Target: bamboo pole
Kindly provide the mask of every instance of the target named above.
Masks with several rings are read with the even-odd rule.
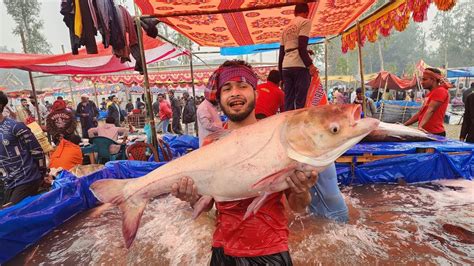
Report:
[[[366,115],[366,102],[365,91],[364,72],[363,65],[362,50],[361,46],[362,46],[361,40],[361,36],[359,20],[358,22],[357,20],[358,43],[358,54],[360,73],[361,82],[362,94],[363,103],[362,110],[363,108],[364,118]]]
[[[71,98],[73,106],[75,106],[75,102],[74,98],[73,91],[71,83],[71,78],[68,74],[67,78],[68,76],[68,83],[70,90]],[[63,44],[61,44],[61,46],[63,54],[65,54],[65,49]],[[67,65],[67,60],[66,63]]]
[[[97,84],[95,82],[93,84],[94,88],[94,92],[96,103],[96,105],[99,109],[100,104],[98,98]],[[73,99],[73,95],[71,90],[71,96]]]
[[[194,79],[193,60],[192,43],[190,39],[189,41],[189,48],[190,56],[189,54],[190,62],[191,80],[191,84],[194,102],[195,111],[197,111],[196,101],[196,97]],[[194,126],[196,134],[197,136],[198,134],[198,124],[197,119],[196,117]]]
[[[32,91],[33,97],[36,103],[35,107],[37,114],[37,119],[40,126],[43,125],[41,115],[39,108],[39,100],[38,102],[35,86],[33,77],[31,71],[28,71],[29,78],[31,87],[32,87]],[[24,53],[27,54],[26,42],[24,34],[23,29],[24,28],[20,27],[20,35]]]
[[[151,93],[150,89],[148,73],[147,66],[144,49],[143,43],[143,39],[140,19],[139,15],[135,17],[135,22],[137,29],[138,41],[140,52],[140,57],[142,62],[142,66],[144,75],[144,83],[146,99],[146,103],[150,122],[152,136],[151,136],[153,148],[158,146],[158,142],[157,138],[153,112],[152,103]]]
[[[325,86],[326,94],[330,93],[329,92],[328,83],[328,41],[326,38],[324,42],[325,54]]]

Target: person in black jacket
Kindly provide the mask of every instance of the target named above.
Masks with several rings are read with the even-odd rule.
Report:
[[[185,103],[183,110],[183,114],[182,121],[185,126],[185,130],[184,133],[188,135],[194,134],[194,124],[196,120],[196,108],[194,100],[192,97],[190,97],[188,92],[183,92],[183,96]]]
[[[120,122],[125,120],[122,114],[122,111],[119,104],[118,98],[114,95],[112,97],[111,95],[112,101],[112,105],[111,103],[108,109],[108,117],[112,117],[116,120],[115,121],[114,123],[116,127],[120,127]]]
[[[460,141],[466,141],[464,142],[474,143],[474,94],[472,93],[467,96],[467,98],[465,102],[465,110],[463,118],[463,121],[460,134]]]
[[[80,118],[80,120],[82,131],[82,137],[85,138],[89,138],[87,132],[89,129],[97,126],[97,118],[99,114],[98,109],[96,105],[93,101],[89,100],[89,96],[87,94],[83,94],[82,96],[81,94],[81,101],[77,106],[76,112],[76,116]]]
[[[179,134],[179,135],[183,134],[181,123],[181,112],[182,114],[180,101],[176,98],[174,96],[174,91],[170,90],[168,93],[170,101],[173,114],[172,121],[172,129],[175,134]]]

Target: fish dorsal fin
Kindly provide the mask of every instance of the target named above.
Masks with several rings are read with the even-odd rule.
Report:
[[[204,146],[219,140],[230,134],[233,131],[231,130],[222,130],[220,131],[214,132],[205,137],[203,141],[202,146]]]

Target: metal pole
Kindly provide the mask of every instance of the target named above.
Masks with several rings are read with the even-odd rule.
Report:
[[[143,39],[140,19],[139,15],[135,17],[135,22],[137,29],[137,34],[140,51],[140,57],[142,62],[142,66],[144,75],[144,84],[145,88],[146,102],[150,123],[152,136],[151,136],[153,148],[158,146],[158,142],[157,138],[153,112],[152,103],[151,92],[150,88],[149,81],[147,66],[144,49],[143,43]]]
[[[365,89],[364,74],[363,63],[361,43],[361,38],[360,25],[358,20],[357,22],[358,42],[358,55],[360,72],[361,82],[362,93],[363,103],[362,110],[363,108],[364,117],[366,117],[366,104]]]
[[[189,41],[189,48],[190,56],[189,54],[190,62],[191,80],[192,91],[194,100],[195,109],[197,112],[196,99],[195,89],[194,80],[193,61],[192,43],[190,39]],[[196,116],[194,128],[195,128],[196,136],[198,133],[198,125],[197,118]]]
[[[40,126],[43,125],[41,116],[39,108],[39,100],[38,102],[36,91],[34,82],[33,78],[32,73],[31,71],[28,71],[29,78],[32,89],[32,91],[33,97],[36,103],[35,108],[37,112],[37,119]],[[26,42],[24,34],[23,29],[24,28],[20,27],[20,35],[24,53],[27,54]]]
[[[71,98],[73,106],[75,106],[75,102],[74,98],[73,91],[71,84],[71,78],[68,74],[68,83],[70,90]],[[65,51],[64,46],[62,43],[61,46],[63,54],[65,54]],[[66,63],[67,65],[67,60]]]
[[[326,94],[330,93],[329,92],[328,85],[328,41],[326,38],[324,42],[325,54],[325,84]]]
[[[94,89],[94,93],[97,106],[98,108],[99,106],[99,102],[98,98],[97,85],[94,81],[93,83]],[[72,96],[72,92],[71,90],[71,94]]]

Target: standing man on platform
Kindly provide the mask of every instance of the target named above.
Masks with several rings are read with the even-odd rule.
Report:
[[[172,129],[175,134],[179,134],[179,135],[183,134],[181,123],[181,105],[179,99],[175,98],[174,95],[174,91],[170,89],[168,93],[172,109],[173,114],[172,121]]]
[[[450,99],[448,89],[450,84],[447,84],[439,69],[433,68],[426,68],[423,73],[421,84],[423,88],[430,91],[427,95],[424,103],[419,112],[404,123],[407,126],[411,125],[418,122],[418,129],[433,134],[441,136],[447,136],[444,127],[444,118]]]
[[[285,101],[285,110],[291,110],[303,108],[305,104],[308,90],[311,80],[311,76],[317,73],[317,69],[313,64],[308,52],[307,48],[311,26],[311,22],[308,18],[309,14],[309,6],[305,3],[295,5],[294,13],[295,17],[283,31],[280,41],[280,50],[278,68],[284,83]]]
[[[81,101],[77,106],[76,112],[76,116],[80,118],[80,120],[82,131],[82,137],[85,138],[89,138],[88,133],[89,129],[97,126],[98,122],[97,123],[97,118],[99,114],[96,104],[93,101],[89,100],[89,96],[86,94],[82,94],[81,97]]]

